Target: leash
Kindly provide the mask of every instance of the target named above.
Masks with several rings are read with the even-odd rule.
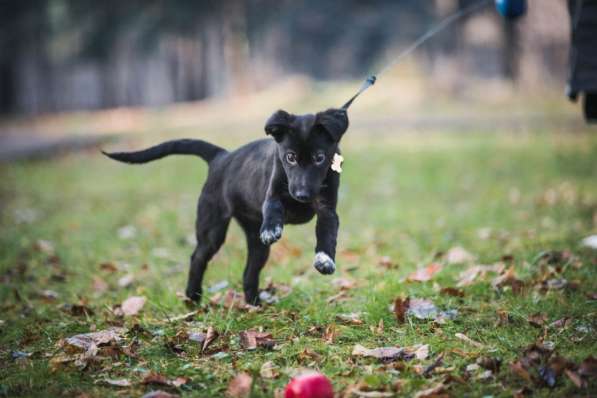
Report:
[[[452,14],[441,21],[430,29],[416,40],[408,47],[404,50],[376,74],[373,74],[367,77],[360,88],[341,108],[342,110],[346,111],[350,107],[354,100],[370,87],[375,84],[379,76],[399,63],[404,58],[409,55],[425,42],[436,34],[444,29],[457,20],[474,12],[483,7],[490,2],[495,0],[479,0],[479,1],[468,6]]]

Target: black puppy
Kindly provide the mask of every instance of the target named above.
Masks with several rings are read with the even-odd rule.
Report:
[[[193,300],[200,300],[202,292],[202,279],[208,263],[224,241],[230,220],[233,216],[244,230],[247,239],[248,255],[243,277],[243,284],[246,301],[255,305],[259,303],[258,285],[260,272],[269,257],[269,245],[280,239],[284,224],[299,224],[308,222],[317,214],[315,255],[314,266],[321,274],[332,274],[335,270],[335,255],[337,234],[339,223],[336,208],[339,183],[339,170],[331,165],[339,152],[338,143],[348,127],[348,118],[345,110],[330,109],[313,115],[293,115],[281,110],[273,114],[266,123],[265,132],[275,138],[254,141],[232,152],[201,140],[184,139],[171,141],[137,152],[103,153],[111,158],[125,163],[144,163],[174,154],[189,154],[199,156],[208,162],[209,168],[208,177],[198,201],[196,228],[197,245],[192,255],[186,295]]]

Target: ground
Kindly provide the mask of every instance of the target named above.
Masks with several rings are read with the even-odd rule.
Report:
[[[223,397],[233,377],[244,372],[253,378],[251,397],[274,397],[301,368],[315,369],[330,377],[337,392],[358,396],[410,396],[432,387],[451,396],[591,396],[597,393],[590,357],[596,355],[597,252],[582,246],[580,240],[597,232],[597,135],[578,125],[571,131],[549,123],[520,128],[479,125],[464,132],[442,131],[441,123],[430,131],[395,132],[389,120],[381,133],[356,122],[343,141],[344,162],[339,203],[340,226],[336,275],[324,276],[313,270],[314,224],[286,227],[282,241],[276,243],[260,284],[280,301],[252,310],[231,299],[232,291],[240,291],[246,247],[239,227],[233,224],[223,248],[210,264],[204,285],[214,287],[200,306],[190,306],[176,293],[184,290],[192,240],[196,200],[207,170],[201,159],[171,158],[141,167],[116,164],[93,152],[76,154],[56,159],[3,165],[1,172],[0,287],[0,396],[139,396],[158,389],[185,397]],[[65,339],[78,334],[105,330],[123,326],[121,339],[79,350]],[[354,347],[394,347],[421,348],[419,358],[380,358],[359,356]],[[417,318],[417,299],[430,299],[440,311],[457,310],[453,319]],[[263,135],[259,129],[230,137],[217,130],[208,138],[229,147]],[[255,350],[239,335],[246,330],[263,332]],[[404,314],[390,307],[398,297],[398,304],[410,298],[410,311]],[[146,299],[141,309],[124,303],[125,299],[138,296]],[[492,266],[498,273],[470,274],[477,265]],[[146,136],[128,143],[129,147],[151,142],[156,136]],[[216,331],[217,337],[202,350],[207,331]],[[193,134],[175,129],[172,136]],[[461,279],[471,276],[469,285]]]

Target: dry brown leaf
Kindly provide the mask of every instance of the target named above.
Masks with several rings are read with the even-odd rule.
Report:
[[[159,390],[155,391],[153,391],[149,392],[141,397],[144,398],[179,398],[179,395],[173,394]]]
[[[565,369],[564,372],[566,375],[577,388],[582,388],[586,387],[586,383],[578,373],[574,371],[569,369]]]
[[[334,324],[330,324],[332,325],[327,326],[324,332],[323,337],[326,342],[332,345],[339,334]]]
[[[532,379],[530,374],[529,373],[525,368],[520,361],[517,361],[517,362],[510,364],[510,368],[513,372],[514,373],[529,383],[532,383]]]
[[[455,337],[468,343],[478,348],[484,348],[485,346],[481,343],[474,340],[473,340],[464,334],[460,333],[455,333]]]
[[[478,265],[472,266],[467,269],[460,274],[458,284],[457,282],[457,287],[464,287],[473,284],[478,277],[483,277],[489,272],[495,273],[499,273],[503,272],[504,268],[504,263],[498,263],[490,266],[488,265]]]
[[[544,326],[546,324],[547,320],[547,315],[543,313],[537,313],[531,315],[527,318],[528,322],[533,326],[540,328]]]
[[[442,396],[446,389],[446,387],[443,383],[439,383],[429,388],[422,390],[418,392],[414,395],[414,398],[437,398]]]
[[[387,269],[397,268],[398,266],[399,265],[395,264],[389,256],[384,256],[379,259],[378,264],[383,267]]]
[[[95,292],[99,294],[103,293],[108,290],[109,286],[102,278],[98,276],[93,276],[92,288]]]
[[[254,350],[259,347],[271,349],[276,344],[272,338],[272,334],[267,332],[260,332],[253,330],[248,330],[240,333],[240,342],[242,347],[247,350]]]
[[[430,264],[425,267],[418,269],[407,277],[407,281],[415,281],[422,282],[431,280],[434,275],[439,272],[443,269],[443,264],[434,262]]]
[[[362,391],[357,389],[353,389],[349,392],[351,392],[351,396],[355,396],[363,398],[377,398],[394,397],[396,394],[392,392],[376,391]]]
[[[336,319],[345,323],[351,324],[354,325],[361,325],[364,323],[361,319],[361,313],[347,313],[345,314],[338,314],[336,315]]]
[[[120,387],[130,387],[132,384],[130,380],[126,379],[105,379],[104,382],[110,385]]]
[[[398,322],[399,323],[404,323],[405,319],[406,312],[408,311],[410,300],[408,297],[406,298],[397,297],[394,302],[393,311],[395,315]]]
[[[99,346],[113,342],[117,342],[121,340],[122,336],[126,331],[124,328],[113,327],[108,329],[100,331],[72,336],[64,340],[64,343],[69,346],[83,351],[87,351],[95,349]]]
[[[268,361],[264,363],[263,364],[260,369],[260,375],[262,378],[269,379],[273,379],[279,376],[279,373],[277,372],[277,368],[273,362],[272,361]]]
[[[414,298],[410,299],[407,313],[414,316],[419,319],[435,319],[439,312],[436,306],[431,300],[427,299],[420,299]]]
[[[243,372],[236,375],[230,382],[227,389],[226,393],[227,397],[232,398],[244,398],[249,397],[253,380],[249,374]]]
[[[349,290],[355,287],[356,285],[356,281],[351,279],[343,278],[336,278],[332,280],[332,284],[333,286],[342,290]]]
[[[112,262],[105,262],[100,264],[100,269],[103,271],[112,273],[118,271],[118,267]]]
[[[177,377],[171,381],[168,377],[154,372],[150,372],[144,376],[144,379],[142,380],[142,384],[149,384],[170,386],[179,387],[189,382],[189,378],[185,377]]]
[[[584,377],[593,379],[597,378],[597,359],[591,355],[584,360],[580,365],[578,370],[579,374]]]
[[[464,297],[464,292],[463,290],[452,287],[445,287],[440,289],[440,294],[446,295],[454,297]]]
[[[496,278],[492,282],[492,286],[495,288],[501,288],[505,286],[510,286],[513,293],[520,293],[525,284],[520,280],[516,278],[515,269],[514,271],[514,266],[509,267],[504,273]]]
[[[125,288],[131,285],[134,281],[134,275],[131,274],[127,274],[118,279],[118,281],[117,283],[119,287],[124,288]]]
[[[132,296],[123,301],[121,307],[122,313],[126,316],[133,316],[138,314],[146,303],[146,298],[142,296]]]
[[[448,249],[448,251],[445,255],[445,259],[448,264],[460,264],[472,262],[475,260],[475,256],[470,253],[463,248],[458,246]]]
[[[414,349],[414,354],[416,359],[421,360],[426,360],[429,355],[429,344],[423,344],[425,345],[421,345],[418,347],[412,347],[411,350]]]
[[[166,385],[170,385],[168,378],[166,376],[153,372],[149,372],[151,373],[146,374],[142,380],[142,384],[149,384]]]
[[[213,327],[209,326],[202,347],[201,351],[204,352],[208,347],[218,336],[218,334]]]
[[[392,347],[384,347],[369,349],[359,344],[356,344],[353,349],[352,354],[353,356],[357,356],[370,357],[378,359],[382,361],[387,362],[393,361],[399,359],[404,359],[406,353],[404,348]]]
[[[339,302],[346,301],[350,298],[346,291],[344,290],[343,290],[338,293],[338,294],[331,296],[326,299],[326,302],[329,304],[336,302]]]
[[[229,289],[224,292],[219,292],[214,295],[210,300],[210,304],[217,306],[222,306],[228,309],[243,309],[247,307],[247,305],[244,299],[244,295],[231,289]]]

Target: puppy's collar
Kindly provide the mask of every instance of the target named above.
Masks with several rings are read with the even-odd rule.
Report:
[[[341,173],[342,171],[341,165],[344,160],[344,159],[340,154],[336,153],[335,152],[333,159],[332,166],[331,164],[331,169],[337,172],[337,173]]]

